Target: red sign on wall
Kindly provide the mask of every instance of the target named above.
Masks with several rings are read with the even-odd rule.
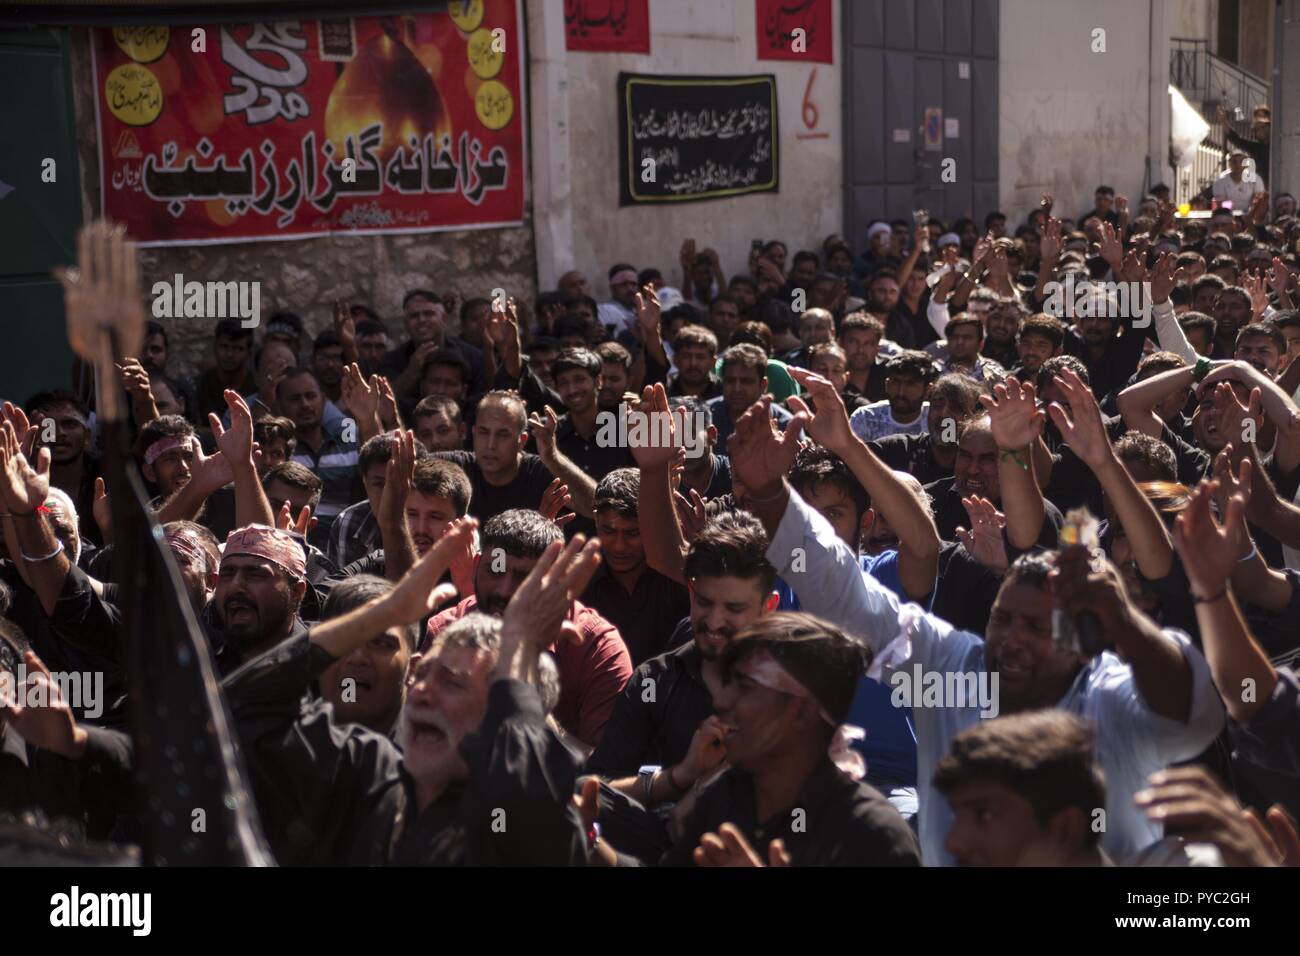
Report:
[[[648,0],[564,0],[566,50],[582,52],[623,52],[648,54],[650,50],[650,37]]]
[[[522,223],[526,176],[525,112],[521,79],[523,39],[516,0],[452,0],[448,12],[359,19],[310,20],[202,27],[129,27],[94,30],[93,42],[103,210],[141,244],[157,245],[291,239],[339,233],[419,232]]]
[[[833,21],[832,0],[756,0],[757,55],[758,59],[833,63]]]

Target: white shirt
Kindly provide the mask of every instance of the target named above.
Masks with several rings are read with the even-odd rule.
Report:
[[[926,672],[978,674],[986,669],[983,638],[960,630],[913,604],[903,604],[894,593],[861,572],[854,555],[820,514],[791,491],[789,504],[766,555],[799,598],[803,611],[820,616],[870,646],[877,654],[885,684],[892,672],[919,663]],[[1166,629],[1164,634],[1178,643],[1192,671],[1192,704],[1186,725],[1155,714],[1141,698],[1131,668],[1111,652],[1104,652],[1083,669],[1057,707],[1090,720],[1095,726],[1098,757],[1105,773],[1107,794],[1103,849],[1115,859],[1123,859],[1161,838],[1161,828],[1150,823],[1132,800],[1152,772],[1202,753],[1224,725],[1224,710],[1204,658],[1182,632]],[[951,865],[953,861],[942,848],[952,821],[951,808],[931,784],[937,763],[948,750],[953,737],[981,720],[979,707],[913,707],[918,743],[918,781],[920,838],[925,865]]]
[[[1248,209],[1251,198],[1255,193],[1264,191],[1265,187],[1257,172],[1251,169],[1249,164],[1243,171],[1241,183],[1233,181],[1231,177],[1231,170],[1226,170],[1215,179],[1212,188],[1212,196],[1221,202],[1228,200],[1232,201],[1234,212],[1244,212]]]
[[[906,424],[900,423],[893,417],[889,401],[883,400],[858,408],[850,417],[850,425],[855,434],[866,443],[892,434],[924,434],[928,429],[928,402],[923,403],[920,413],[914,421]]]

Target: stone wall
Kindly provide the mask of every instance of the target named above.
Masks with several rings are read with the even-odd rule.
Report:
[[[300,314],[312,335],[331,323],[332,303],[340,298],[370,306],[383,316],[395,341],[404,337],[400,302],[405,291],[417,287],[456,291],[462,299],[483,295],[498,287],[531,300],[536,294],[536,262],[529,204],[523,226],[404,235],[339,235],[317,239],[150,248],[140,251],[146,290],[159,280],[170,282],[178,272],[188,281],[260,281],[262,319],[279,308]],[[73,30],[73,73],[84,213],[88,221],[100,212],[100,180],[88,30]],[[168,321],[171,345],[170,374],[189,376],[210,363],[212,320],[176,319]]]

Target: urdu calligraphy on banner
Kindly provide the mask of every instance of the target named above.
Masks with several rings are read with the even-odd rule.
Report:
[[[649,0],[564,0],[566,50],[576,52],[623,52],[648,54],[650,50]]]
[[[756,0],[757,58],[763,60],[785,60],[828,63],[833,63],[833,17],[832,0]]]
[[[93,38],[104,214],[127,225],[130,236],[145,245],[289,239],[344,232],[415,232],[522,223],[526,161],[520,54],[522,45],[517,0],[453,0],[447,12],[379,18],[292,21],[206,28],[208,52],[191,52],[191,28],[141,27],[95,30]]]
[[[620,205],[712,199],[759,191],[777,191],[779,167],[776,82],[773,75],[737,77],[618,75],[620,123]]]

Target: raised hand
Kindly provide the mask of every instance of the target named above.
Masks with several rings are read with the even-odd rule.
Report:
[[[41,447],[37,453],[34,468],[23,453],[13,423],[7,420],[0,427],[0,496],[8,512],[15,515],[30,515],[43,505],[49,494],[51,453],[47,447]]]
[[[11,423],[15,431],[21,450],[30,460],[33,456],[40,429],[36,423],[30,422],[22,407],[6,401],[0,407],[0,418]]]
[[[394,391],[389,380],[386,376],[372,376],[372,380],[376,383],[379,394],[378,409],[381,427],[388,430],[402,427],[402,419]]]
[[[413,480],[416,457],[414,432],[408,430],[396,432],[391,455],[386,467],[385,485],[382,491],[377,518],[382,527],[401,527],[405,521],[405,505]]]
[[[523,583],[511,598],[502,618],[501,647],[497,671],[498,677],[519,679],[529,676],[541,651],[559,642],[564,635],[565,626],[574,627],[566,618],[574,601],[584,591],[600,562],[599,540],[586,541],[579,533],[565,545],[558,541],[549,546]]]
[[[846,407],[841,396],[830,381],[817,374],[792,366],[788,371],[809,394],[815,406],[816,412],[800,397],[792,396],[787,403],[793,412],[802,413],[807,416],[806,431],[816,442],[833,451],[845,448],[854,440]]]
[[[642,336],[648,340],[661,335],[661,302],[654,288],[647,284],[637,293],[635,310],[638,327]]]
[[[1151,298],[1152,304],[1160,304],[1167,301],[1176,285],[1185,282],[1188,277],[1187,269],[1176,266],[1176,256],[1167,252],[1160,255],[1149,275]]]
[[[1117,273],[1120,269],[1123,258],[1123,245],[1114,227],[1108,222],[1101,222],[1101,237],[1099,245],[1099,252],[1102,257]]]
[[[1154,821],[1176,831],[1190,842],[1211,843],[1218,847],[1225,863],[1230,866],[1276,866],[1280,861],[1278,848],[1252,821],[1250,814],[1202,766],[1192,765],[1159,771],[1149,778],[1149,788],[1135,793],[1134,802]]]
[[[317,526],[317,519],[313,517],[311,508],[308,504],[302,507],[296,519],[293,517],[290,503],[286,501],[281,504],[276,516],[276,527],[283,531],[295,533],[305,537]]]
[[[689,500],[679,491],[673,491],[674,504],[684,539],[691,542],[697,537],[707,523],[706,502],[695,489],[689,489]]]
[[[146,399],[152,397],[149,374],[143,367],[137,358],[123,358],[121,363],[115,363],[123,389],[134,399]]]
[[[92,516],[101,533],[102,538],[107,545],[112,542],[112,532],[111,505],[102,476],[95,479],[92,506]]]
[[[785,432],[778,435],[771,417],[771,395],[764,395],[736,420],[734,433],[727,444],[734,474],[754,497],[765,498],[792,468],[795,456],[800,446],[800,435],[808,420],[806,411],[801,411],[788,423]]]
[[[348,412],[356,419],[368,421],[376,416],[380,399],[379,391],[376,384],[376,376],[371,376],[368,382],[355,362],[345,367],[341,383],[342,401]]]
[[[995,386],[993,395],[980,395],[979,401],[989,413],[994,440],[1001,451],[1019,451],[1031,445],[1041,434],[1045,419],[1044,414],[1036,405],[1034,385],[1028,382],[1021,384],[1015,376],[1009,376],[1006,381]]]
[[[696,255],[696,245],[695,240],[689,238],[683,241],[679,254],[679,261],[688,277],[693,266]]]
[[[1066,368],[1055,378],[1054,383],[1063,392],[1069,411],[1059,402],[1050,403],[1049,413],[1065,441],[1078,457],[1092,469],[1102,464],[1113,451],[1100,409],[1091,390],[1074,371]]]
[[[1245,524],[1245,506],[1239,494],[1228,499],[1224,523],[1220,526],[1211,512],[1211,505],[1218,482],[1203,482],[1192,492],[1189,504],[1175,521],[1173,539],[1191,585],[1193,595],[1203,598],[1213,598],[1224,591],[1244,551],[1248,551],[1249,533]],[[1250,464],[1248,459],[1243,461],[1244,475],[1249,482]]]
[[[1265,279],[1261,276],[1248,273],[1242,277],[1241,284],[1248,294],[1250,298],[1252,309],[1252,322],[1258,322],[1269,305],[1269,301]]]
[[[25,680],[15,687],[8,685],[14,692],[0,697],[0,712],[5,724],[31,745],[73,759],[79,757],[84,751],[88,735],[78,724],[69,704],[63,697],[59,684],[53,680],[50,672],[33,651],[28,650],[23,654],[27,672]],[[43,705],[29,707],[24,703],[32,698],[31,688],[40,685],[38,696]]]
[[[534,414],[530,415],[528,423],[530,432],[536,443],[538,455],[545,464],[553,461],[556,451],[556,432],[558,424],[558,419],[552,409],[548,406],[543,406],[543,415]]]
[[[1284,260],[1279,257],[1274,257],[1267,277],[1269,285],[1280,297],[1285,294],[1289,294],[1289,290],[1292,274]]]
[[[125,227],[100,219],[83,226],[78,235],[78,266],[54,270],[64,290],[69,344],[79,357],[91,364],[112,362],[116,358],[138,355],[144,338],[144,314],[140,291],[140,274],[135,245],[125,238]]]
[[[354,354],[356,343],[356,334],[355,321],[351,314],[351,310],[347,303],[341,300],[334,303],[333,324],[344,350],[345,355]]]
[[[1055,263],[1060,254],[1062,246],[1062,229],[1060,220],[1049,216],[1044,223],[1043,233],[1040,243],[1040,257],[1043,262],[1048,264]]]
[[[1211,391],[1213,402],[1217,415],[1217,429],[1221,435],[1226,435],[1231,443],[1245,445],[1254,444],[1258,418],[1261,414],[1262,404],[1261,390],[1257,387],[1252,388],[1246,404],[1242,405],[1228,381],[1220,381],[1207,386],[1203,384],[1202,388],[1208,387]]]
[[[550,484],[543,495],[538,510],[541,514],[550,519],[557,525],[562,526],[573,520],[577,515],[573,512],[560,516],[560,510],[569,505],[572,499],[568,487],[561,478],[556,477]]]
[[[971,528],[957,527],[956,532],[959,541],[977,561],[999,574],[1004,573],[1009,564],[1003,532],[1006,522],[1005,516],[987,499],[974,496],[961,499],[971,523]]]
[[[693,854],[695,865],[703,867],[764,867],[763,861],[734,824],[724,823],[717,833],[705,833]],[[790,857],[781,840],[777,839],[770,842],[768,866],[790,866]]]
[[[453,520],[448,529],[439,539],[407,572],[391,591],[382,599],[394,622],[399,625],[416,623],[456,596],[456,589],[453,585],[437,583],[449,569],[455,556],[467,546],[467,541],[472,544],[474,532],[478,525],[475,518],[465,517]]]
[[[669,400],[663,383],[657,383],[643,389],[641,401],[629,407],[629,423],[634,420],[632,416],[640,414],[648,415],[652,424],[657,421],[667,422],[665,433],[658,428],[646,429],[647,439],[656,434],[666,435],[669,441],[657,443],[649,440],[645,443],[631,440],[633,436],[629,435],[628,447],[639,467],[645,469],[660,467],[677,459],[680,451],[676,417],[670,415]]]
[[[237,464],[253,465],[253,422],[250,409],[244,400],[235,390],[226,389],[223,396],[229,411],[231,425],[228,429],[224,428],[215,413],[209,413],[209,421],[216,445],[232,468]]]

